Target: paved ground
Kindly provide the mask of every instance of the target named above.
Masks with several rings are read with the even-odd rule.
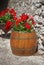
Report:
[[[38,52],[34,55],[26,57],[26,56],[17,56],[12,54],[12,52],[11,52],[11,47],[10,47],[10,37],[6,37],[6,39],[5,38],[2,39],[1,37],[1,34],[0,34],[0,65],[44,65],[44,51],[41,50],[38,50]],[[41,25],[37,25],[37,32],[39,36],[39,34],[44,34],[44,6],[43,3],[44,3],[44,0],[43,0],[43,2],[39,2],[39,1],[42,1],[42,0],[32,0],[32,1],[29,0],[10,0],[10,3],[8,5],[10,8],[15,8],[16,11],[17,11],[17,14],[19,14],[20,15],[21,13],[28,13],[28,14],[31,14],[34,15],[35,20],[39,23],[39,22],[42,22],[42,24]],[[40,45],[43,42],[44,45],[44,36],[43,35],[42,36],[40,35],[40,37],[39,38],[41,38],[39,40]],[[31,6],[30,3],[31,3]],[[33,2],[32,1],[33,1]],[[39,28],[40,27],[40,28]],[[38,32],[39,32],[39,33]],[[43,39],[43,40],[42,39]],[[41,41],[42,40],[42,41]]]
[[[0,37],[0,65],[44,65],[44,53],[43,55],[42,51],[38,50],[38,51],[35,55],[29,56],[25,57],[27,56],[17,56],[12,54],[10,44],[10,36],[7,36],[5,40],[5,38],[1,38],[1,34]],[[41,53],[42,53],[42,54],[41,55]]]

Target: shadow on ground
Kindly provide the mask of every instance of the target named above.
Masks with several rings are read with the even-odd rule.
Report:
[[[6,36],[5,34],[0,35],[0,37],[8,39],[10,39],[11,32],[10,34],[9,32]]]
[[[0,0],[0,11],[1,11],[7,8],[9,1],[10,0]]]

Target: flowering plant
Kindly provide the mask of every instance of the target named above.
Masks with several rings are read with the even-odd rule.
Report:
[[[8,20],[13,21],[13,17],[16,16],[16,13],[14,9],[8,9],[8,8],[0,12],[0,23],[6,23]]]
[[[16,18],[15,25],[13,26],[13,30],[17,31],[30,32],[34,31],[34,29],[33,28],[36,23],[34,21],[34,17],[30,15],[24,14],[24,13],[18,18]]]
[[[13,25],[15,21],[13,18],[16,16],[16,11],[13,9],[8,9],[8,8],[0,12],[0,23],[3,24],[4,22],[5,26],[3,28],[4,30],[9,31]]]
[[[30,15],[24,14],[24,13],[19,17],[16,16],[16,11],[13,9],[5,9],[7,10],[2,10],[4,11],[0,12],[0,23],[6,23],[5,27],[3,28],[8,31],[12,28],[10,27],[13,27],[13,30],[16,31],[17,31],[30,32],[34,30],[33,27],[33,25],[37,24],[34,22],[34,17]]]

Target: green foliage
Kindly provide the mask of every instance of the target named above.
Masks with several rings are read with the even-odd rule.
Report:
[[[12,15],[8,13],[4,15],[5,16],[0,17],[0,23],[6,23],[7,20],[12,20]]]
[[[24,23],[20,24],[19,22],[19,26],[14,25],[13,27],[13,31],[17,31],[26,32],[31,32],[31,30],[27,29],[22,25]]]

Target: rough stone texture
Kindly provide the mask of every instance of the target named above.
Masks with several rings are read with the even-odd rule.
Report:
[[[6,40],[4,37],[3,39],[0,37],[0,65],[44,65],[44,0],[10,0],[8,6],[10,8],[15,8],[15,9],[17,12],[18,16],[22,14],[22,13],[26,13],[31,14],[33,15],[35,20],[37,23],[35,27],[35,30],[38,36],[38,43],[39,41],[38,47],[38,51],[35,55],[29,56],[25,57],[27,56],[17,56],[12,54],[10,46],[10,37],[8,40],[6,36]],[[0,35],[1,35],[1,29],[0,31]]]
[[[2,39],[0,36],[0,65],[44,65],[44,54],[39,55],[41,54],[38,53],[43,52],[39,50],[37,54],[30,56],[17,56],[12,54],[10,44],[10,40],[8,39]]]

